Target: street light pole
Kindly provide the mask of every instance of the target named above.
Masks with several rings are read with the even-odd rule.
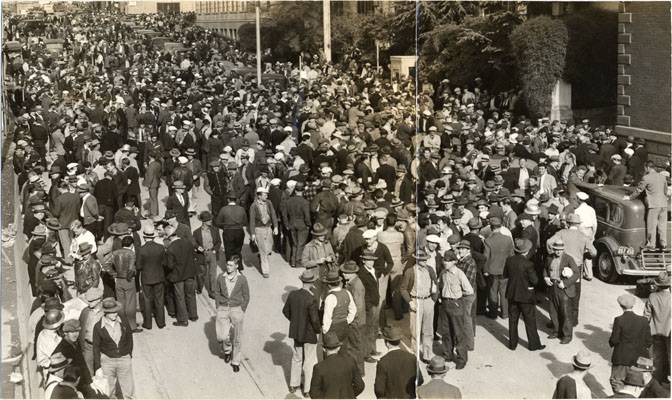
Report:
[[[332,59],[331,48],[331,35],[330,12],[330,0],[323,0],[323,18],[324,54],[326,63],[331,63]]]
[[[257,82],[259,88],[262,84],[261,60],[260,26],[260,1],[255,2],[256,20],[256,40],[257,72]]]

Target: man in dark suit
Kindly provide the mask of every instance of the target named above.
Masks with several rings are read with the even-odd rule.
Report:
[[[645,317],[635,314],[632,309],[636,300],[631,294],[624,294],[616,298],[623,311],[622,315],[615,318],[613,324],[613,329],[609,341],[609,345],[614,348],[612,355],[612,367],[610,383],[615,394],[623,388],[624,380],[631,366],[635,365],[639,356],[648,357],[648,350],[652,343],[652,338],[648,321]]]
[[[401,339],[401,333],[399,329],[395,327],[385,327],[383,335],[388,351],[380,360],[377,365],[374,391],[377,398],[388,398],[392,399],[409,398],[414,399],[416,395],[417,360],[415,355],[403,350],[399,347]],[[418,384],[422,384],[421,376]]]
[[[165,254],[165,247],[155,241],[155,233],[154,226],[150,225],[143,228],[143,236],[146,242],[138,251],[136,268],[140,274],[144,304],[143,311],[143,329],[152,329],[152,316],[153,314],[158,328],[162,329],[165,325],[164,294],[164,286],[165,276],[164,272]]]
[[[551,244],[552,254],[549,254],[546,260],[546,266],[544,270],[544,280],[549,289],[550,304],[549,311],[554,330],[549,339],[560,338],[560,344],[567,344],[571,342],[573,331],[573,312],[571,304],[571,299],[577,296],[577,289],[576,284],[580,276],[580,272],[573,258],[564,252],[565,246],[564,242],[558,239]]]
[[[509,348],[514,351],[518,344],[518,324],[519,318],[522,312],[528,340],[528,349],[532,351],[545,349],[546,345],[541,345],[536,325],[536,302],[534,289],[538,282],[538,278],[534,268],[534,264],[530,261],[526,257],[532,246],[531,242],[526,239],[515,239],[515,255],[508,257],[505,264],[503,275],[507,282],[506,296],[509,304]]]
[[[60,188],[61,194],[55,199],[52,211],[53,216],[57,218],[60,224],[59,237],[63,252],[62,254],[69,254],[71,240],[69,227],[72,222],[79,219],[79,215],[81,203],[79,195],[70,191],[68,185],[64,183]]]
[[[320,330],[320,325],[317,302],[312,290],[314,290],[314,283],[318,278],[315,270],[309,269],[301,273],[302,288],[292,291],[289,295],[283,308],[283,315],[290,321],[289,332],[289,338],[294,339],[293,354],[291,368],[290,385],[289,389],[292,394],[301,386],[301,377],[302,371],[305,379],[302,391],[304,397],[310,391],[313,369],[317,361],[317,334]]]
[[[183,182],[178,180],[179,181],[174,181],[172,186],[174,193],[167,198],[166,203],[166,211],[172,211],[176,215],[179,222],[188,226],[191,229],[189,217],[189,197],[185,191],[187,188]]]
[[[324,335],[323,342],[323,346],[325,349],[325,358],[314,366],[309,396],[314,399],[355,399],[364,389],[364,382],[354,359],[348,355],[339,353],[342,344],[335,332],[330,332]]]
[[[235,194],[230,192],[228,196],[228,204],[222,208],[216,218],[215,225],[222,230],[222,238],[226,259],[230,259],[234,256],[238,256],[239,264],[239,270],[243,269],[241,252],[245,236],[244,228],[248,222],[246,209],[236,203],[237,197]]]
[[[380,296],[379,291],[379,283],[373,265],[378,258],[371,252],[365,252],[361,258],[361,264],[358,275],[365,289],[365,306],[366,314],[363,344],[363,348],[365,356],[365,361],[372,363],[376,361],[370,356],[376,352],[375,344],[377,336],[378,324],[378,319],[377,315],[379,311]]]
[[[195,292],[196,285],[195,281],[196,271],[193,254],[194,250],[192,243],[175,235],[175,229],[171,224],[165,227],[166,236],[170,242],[167,247],[166,256],[166,265],[169,272],[167,277],[173,288],[174,298],[169,298],[169,301],[174,301],[174,307],[167,307],[176,311],[177,320],[172,324],[176,326],[188,326],[187,318],[193,321],[198,320]]]
[[[204,285],[209,294],[212,298],[212,289],[219,273],[219,264],[222,242],[218,229],[212,225],[212,214],[207,210],[200,213],[198,218],[202,222],[202,226],[195,230],[193,234],[196,248],[196,255],[198,272],[197,277],[197,284],[196,291],[200,294]]]
[[[417,388],[417,397],[420,399],[461,399],[462,395],[459,388],[444,381],[444,379],[448,370],[445,359],[441,356],[434,356],[426,369],[432,380]]]
[[[154,152],[149,152],[149,162],[145,174],[143,185],[147,187],[149,194],[149,216],[157,216],[159,212],[158,203],[158,192],[161,181],[162,166],[159,160],[161,159],[161,155]]]
[[[290,267],[301,267],[301,261],[304,247],[308,239],[309,229],[311,225],[310,204],[303,196],[304,184],[299,181],[295,187],[294,191],[286,202],[286,206],[281,208],[280,212],[282,217],[283,223],[289,230],[291,241]]]

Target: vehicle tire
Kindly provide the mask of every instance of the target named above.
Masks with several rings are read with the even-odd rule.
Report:
[[[612,256],[607,250],[603,250],[599,252],[597,259],[596,274],[598,278],[607,283],[613,283],[618,279],[618,274],[616,270],[614,261]]]

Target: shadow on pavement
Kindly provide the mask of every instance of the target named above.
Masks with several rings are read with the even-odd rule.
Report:
[[[259,253],[253,253],[250,248],[249,244],[243,246],[241,250],[241,254],[243,261],[244,266],[247,268],[253,268],[261,274],[260,260],[258,254]]]
[[[264,345],[263,350],[267,353],[271,355],[273,364],[274,365],[282,367],[285,379],[287,385],[289,385],[291,370],[291,362],[293,354],[293,350],[288,344],[284,342],[286,335],[278,332],[271,334],[272,340],[267,341]]]
[[[572,364],[557,359],[557,358],[553,353],[547,352],[542,352],[538,354],[543,358],[549,361],[547,367],[552,374],[557,379],[565,375],[573,370]]]
[[[204,324],[204,331],[205,335],[208,340],[208,345],[211,353],[221,358],[222,354],[222,348],[217,339],[215,324],[216,326],[216,317],[213,316],[209,321]]]
[[[506,326],[502,326],[497,320],[492,320],[486,317],[481,317],[476,319],[478,325],[480,325],[487,331],[497,340],[506,347],[508,348],[509,344],[508,325],[508,319],[504,321]],[[519,337],[519,346],[521,345],[527,348],[528,342],[521,337]],[[519,327],[522,322],[523,321],[519,321]]]
[[[612,334],[597,326],[589,324],[585,324],[584,328],[591,333],[579,332],[575,332],[575,336],[583,341],[584,344],[587,349],[592,352],[600,355],[604,360],[610,361],[611,350],[609,346],[609,337]]]
[[[605,392],[604,387],[594,375],[589,373],[584,376],[583,382],[590,388],[592,394],[592,398],[607,398],[610,396]]]

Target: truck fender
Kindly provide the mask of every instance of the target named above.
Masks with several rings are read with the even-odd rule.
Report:
[[[604,236],[594,241],[594,245],[598,251],[598,255],[602,251],[607,251],[611,256],[618,273],[620,275],[622,270],[628,265],[617,255],[617,251],[619,246],[618,242],[613,238],[609,236]]]

